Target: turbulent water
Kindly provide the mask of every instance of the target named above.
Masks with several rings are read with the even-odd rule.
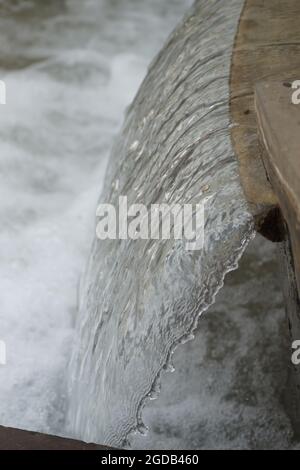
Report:
[[[0,213],[1,229],[0,282],[1,288],[0,311],[0,339],[7,343],[7,366],[0,366],[0,424],[52,433],[66,434],[65,421],[66,395],[66,369],[70,354],[77,306],[77,290],[79,278],[84,266],[94,231],[93,218],[113,137],[120,127],[125,108],[132,100],[145,74],[148,63],[159,50],[163,42],[191,3],[187,0],[125,0],[1,0],[0,5],[0,77],[7,84],[7,104],[0,107]]]
[[[154,62],[127,114],[122,132],[114,147],[107,173],[101,201],[117,205],[120,194],[128,196],[128,204],[141,203],[196,204],[209,197],[205,214],[205,243],[202,251],[188,252],[183,241],[165,240],[94,240],[86,273],[81,286],[77,342],[70,369],[70,413],[71,425],[77,436],[85,440],[121,446],[131,431],[144,429],[141,412],[146,400],[156,398],[160,387],[160,374],[163,368],[171,368],[171,357],[177,345],[190,339],[200,314],[213,302],[216,293],[222,285],[226,273],[234,268],[253,232],[252,222],[240,187],[237,164],[230,143],[229,92],[229,77],[232,46],[243,1],[231,0],[221,6],[218,1],[198,1],[192,11],[176,30]]]

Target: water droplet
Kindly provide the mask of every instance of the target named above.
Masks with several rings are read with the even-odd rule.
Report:
[[[132,151],[134,151],[138,148],[139,142],[137,139],[136,141],[135,141],[131,144],[130,149]]]

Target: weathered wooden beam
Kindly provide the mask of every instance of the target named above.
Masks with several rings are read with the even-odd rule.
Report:
[[[232,142],[240,168],[241,181],[256,223],[256,229],[270,240],[283,242],[277,245],[281,251],[282,282],[291,339],[300,340],[300,234],[299,230],[300,150],[300,107],[291,104],[292,89],[288,84],[294,79],[300,79],[300,0],[245,0],[236,36],[232,57],[230,93],[230,106],[232,122]],[[300,436],[300,368],[290,364],[291,372],[287,403],[296,433]],[[255,89],[258,82],[258,86],[255,99]],[[289,72],[298,69],[296,73]]]
[[[298,75],[300,79],[300,68],[298,72],[292,72],[290,80],[275,80],[258,83],[255,90],[255,104],[258,133],[262,157],[268,178],[277,197],[280,208],[287,226],[285,242],[282,246],[281,264],[283,271],[283,286],[291,343],[300,339],[300,303],[299,299],[300,285],[300,105],[292,102],[294,91],[292,85]],[[290,364],[290,391],[287,406],[296,433],[300,438],[300,366]]]
[[[103,450],[108,449],[108,447],[92,444],[88,444],[83,442],[65,438],[33,432],[4,427],[0,426],[0,450],[85,450]]]
[[[255,217],[257,217],[258,231],[263,220],[264,214],[269,214],[269,209],[278,205],[277,197],[266,177],[262,162],[258,141],[254,102],[254,90],[256,82],[278,76],[285,80],[287,72],[300,65],[300,30],[299,26],[300,10],[300,0],[246,0],[239,24],[232,56],[231,79],[231,96],[230,103],[233,126],[232,131],[232,139],[237,158],[239,158],[241,178],[246,197],[252,207]],[[262,214],[262,221],[259,219]]]
[[[300,293],[300,105],[292,104],[292,98],[294,91],[292,87],[293,77],[289,80],[281,80],[262,82],[256,85],[255,104],[258,127],[258,134],[262,143],[261,152],[268,177],[274,191],[277,196],[279,205],[289,228],[294,259],[297,284]],[[295,79],[297,75],[293,75]]]

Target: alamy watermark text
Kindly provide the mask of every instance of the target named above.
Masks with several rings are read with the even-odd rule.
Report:
[[[109,239],[113,240],[117,239],[122,240],[130,239],[133,240],[146,240],[150,239],[157,240],[167,240],[172,239],[185,241],[185,250],[202,250],[204,243],[205,209],[206,202],[212,197],[207,197],[198,204],[174,204],[170,205],[165,203],[159,204],[152,204],[149,209],[145,204],[136,204],[128,205],[128,201],[126,196],[120,196],[117,207],[111,204],[100,204],[97,209],[96,216],[100,219],[97,224],[96,233],[98,239],[103,240]]]

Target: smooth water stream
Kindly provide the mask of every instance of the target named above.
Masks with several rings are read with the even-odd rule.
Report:
[[[205,243],[202,251],[187,252],[183,241],[165,240],[95,240],[81,288],[76,345],[70,369],[70,416],[72,428],[81,439],[122,446],[128,436],[133,430],[145,431],[141,413],[146,400],[156,398],[159,392],[161,370],[172,367],[171,358],[176,346],[192,338],[200,314],[210,306],[223,283],[225,274],[237,267],[237,263],[253,233],[252,221],[240,186],[237,163],[230,142],[229,93],[229,75],[233,42],[243,0],[230,0],[221,6],[218,1],[198,1],[191,12],[173,34],[152,65],[132,105],[128,111],[121,135],[115,144],[110,160],[101,201],[117,205],[119,195],[128,196],[128,204],[138,203],[145,204],[164,203],[173,204],[200,203],[204,198],[209,197],[205,213]]]

